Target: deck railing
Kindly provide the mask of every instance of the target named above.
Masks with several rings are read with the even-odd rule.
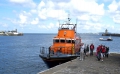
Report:
[[[51,48],[57,50],[58,50],[58,51],[54,52],[55,51],[50,50],[50,48],[44,47],[40,47],[40,55],[48,57],[55,56],[59,56],[68,55],[72,55],[70,56],[75,55],[79,55],[79,52],[71,51],[74,50],[72,47],[59,47]],[[59,51],[60,48],[61,49],[62,49],[63,52]],[[71,50],[70,51],[70,49],[71,49]],[[70,54],[70,52],[71,52],[71,53]]]

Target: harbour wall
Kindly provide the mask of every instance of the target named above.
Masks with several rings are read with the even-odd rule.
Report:
[[[102,36],[116,36],[120,37],[120,34],[110,34],[112,33],[108,34],[103,33]]]

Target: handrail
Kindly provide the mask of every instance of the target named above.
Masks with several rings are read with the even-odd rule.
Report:
[[[49,48],[45,47],[40,47],[40,55],[48,57],[54,56],[58,55],[56,56],[65,55],[77,55],[79,53],[73,53],[72,49],[73,50],[74,50],[73,47],[55,47],[50,49],[50,46]],[[57,52],[52,51],[51,49],[57,50]],[[61,54],[61,49],[64,50]],[[71,51],[71,54],[67,52]],[[71,50],[70,51],[70,49],[71,49]]]

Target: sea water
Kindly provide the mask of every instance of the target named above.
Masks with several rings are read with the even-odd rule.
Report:
[[[40,50],[39,52],[41,46],[48,47],[53,44],[53,37],[57,34],[25,34],[22,36],[0,36],[0,74],[35,74],[44,70],[48,69],[48,67],[46,65],[39,56],[39,54]],[[80,34],[83,43],[91,45],[89,44],[93,43],[95,46],[95,50],[98,45],[102,44],[109,47],[110,48],[110,52],[120,53],[119,47],[120,48],[119,44],[120,40],[120,37],[112,37],[113,41],[99,41],[99,38],[108,38],[108,36],[101,36],[101,34]]]

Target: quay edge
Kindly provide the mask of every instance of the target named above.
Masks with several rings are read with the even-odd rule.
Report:
[[[120,54],[118,53],[119,54],[115,53],[110,53],[108,58],[104,58],[104,61],[98,61],[94,53],[94,56],[89,56],[84,59],[86,60],[80,61],[79,58],[75,59],[71,61],[69,61],[67,62],[54,67],[40,72],[36,74],[95,74],[93,73],[100,74],[104,74],[102,73],[107,74],[119,74],[120,72],[120,65],[119,67],[120,61],[119,63],[120,59]]]

